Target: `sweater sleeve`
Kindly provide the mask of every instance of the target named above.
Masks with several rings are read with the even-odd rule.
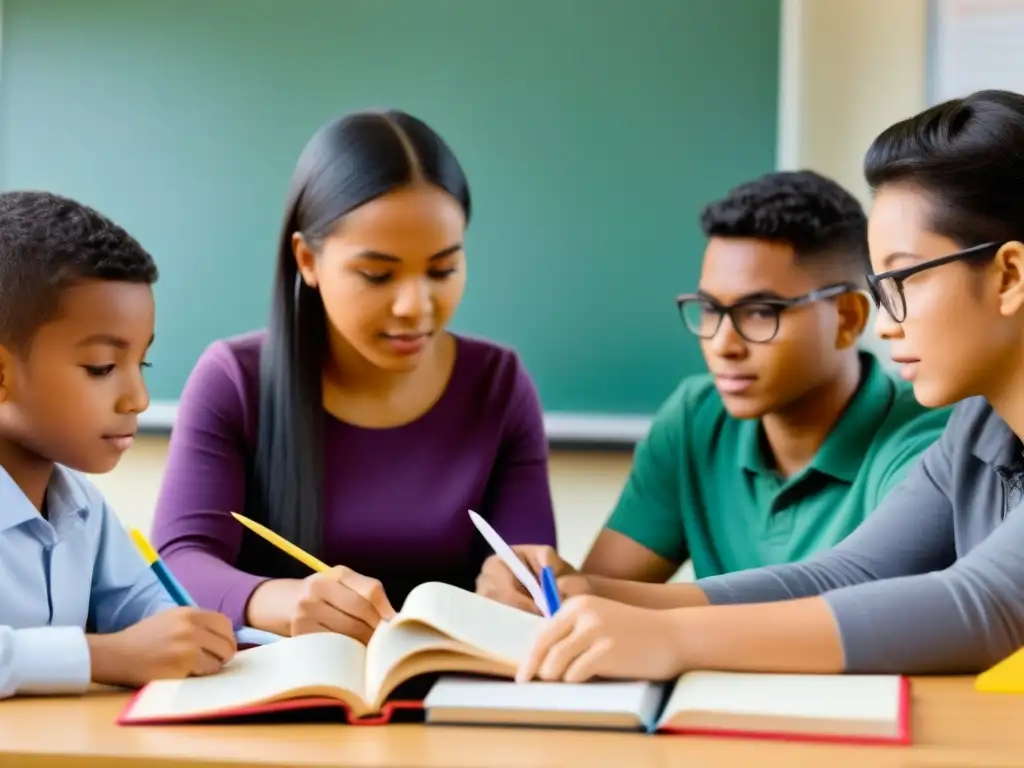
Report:
[[[923,573],[948,567],[955,561],[952,505],[944,490],[936,483],[935,476],[948,477],[948,458],[945,440],[940,440],[929,448],[920,462],[913,467],[904,481],[892,489],[879,507],[844,540],[834,547],[804,561],[754,569],[704,579],[698,582],[712,604],[764,602],[813,596],[866,583]]]
[[[1024,513],[1019,506],[978,545],[957,559],[952,506],[948,489],[955,472],[950,457],[959,430],[952,420],[942,438],[928,449],[903,482],[896,486],[872,515],[840,545],[804,563],[758,569],[705,580],[702,584],[711,603],[763,602],[821,594],[836,620],[843,646],[846,672],[856,673],[951,674],[980,672],[1024,645]],[[991,509],[963,509],[965,515],[991,517]],[[974,502],[980,506],[993,502],[979,494]]]
[[[245,510],[245,428],[247,412],[242,376],[237,362],[225,344],[217,341],[202,354],[182,391],[154,519],[153,541],[163,559],[200,607],[225,613],[237,628],[244,623],[245,611],[250,595],[265,578],[235,569],[243,537],[242,527],[229,514]]]
[[[543,544],[557,546],[553,504],[548,471],[548,446],[540,400],[535,386],[522,365],[517,364],[509,406],[497,459],[488,482],[484,514],[495,529],[508,544]]]

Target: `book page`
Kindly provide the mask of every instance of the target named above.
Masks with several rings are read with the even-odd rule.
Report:
[[[516,666],[526,659],[535,639],[545,622],[543,617],[517,609],[457,587],[437,582],[429,582],[420,585],[410,592],[395,623],[417,620],[497,660]]]
[[[899,717],[901,681],[898,676],[785,674],[709,672],[683,674],[670,696],[662,718],[663,722],[685,713],[715,713],[730,715],[829,721],[895,723]]]
[[[289,638],[267,645],[240,651],[217,675],[151,682],[139,695],[131,713],[132,718],[192,716],[227,711],[300,695],[340,697],[339,693],[346,691],[352,693],[345,699],[362,709],[365,649],[358,641],[343,635],[318,633]]]
[[[430,582],[418,586],[408,595],[401,612],[394,620],[378,628],[367,647],[365,689],[370,700],[380,700],[386,680],[394,684],[393,674],[408,658],[419,655],[424,658],[415,670],[410,668],[402,677],[428,671],[466,671],[490,669],[502,669],[511,674],[528,653],[544,619],[447,584]],[[473,657],[488,660],[492,663],[473,663]]]

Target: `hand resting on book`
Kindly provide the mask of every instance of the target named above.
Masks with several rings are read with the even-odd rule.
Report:
[[[584,682],[596,678],[613,679],[617,678],[661,681],[677,677],[684,669],[677,629],[670,619],[670,612],[639,608],[592,595],[570,598],[541,630],[527,658],[517,672],[516,681],[524,682],[537,678],[544,681]]]

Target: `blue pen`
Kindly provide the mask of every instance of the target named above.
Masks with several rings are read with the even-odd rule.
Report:
[[[541,583],[548,607],[550,615],[554,615],[560,607],[560,598],[553,570],[550,566],[543,566],[541,573]]]
[[[195,602],[162,561],[152,546],[138,529],[131,528],[128,532],[140,553],[153,571],[175,604],[179,606],[198,607]],[[240,644],[253,645],[263,645],[282,639],[279,635],[254,628],[245,626],[236,631],[236,639]]]

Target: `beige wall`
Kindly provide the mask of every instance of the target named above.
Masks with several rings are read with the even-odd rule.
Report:
[[[783,0],[779,164],[783,168],[809,167],[836,178],[868,203],[868,192],[861,177],[860,164],[864,152],[874,135],[892,122],[921,109],[925,102],[925,0]],[[585,453],[555,452],[550,463],[560,538],[565,556],[576,563],[582,558],[616,498],[630,467],[630,453]],[[125,522],[148,530],[166,451],[166,439],[154,437],[140,440],[112,474],[95,478]]]
[[[927,0],[782,0],[781,74],[778,162],[782,169],[810,168],[831,177],[854,193],[865,206],[870,206],[870,193],[861,173],[864,154],[875,136],[891,124],[926,107]],[[863,345],[889,359],[884,345],[870,329],[863,339]]]

